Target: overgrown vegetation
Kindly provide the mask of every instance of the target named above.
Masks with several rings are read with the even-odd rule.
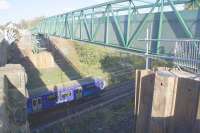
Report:
[[[199,8],[200,6],[200,0],[191,0],[191,2],[190,3],[185,5],[185,9],[190,10],[195,10]]]
[[[143,68],[145,62],[143,58],[139,58],[133,55],[132,55],[125,53],[120,52],[109,48],[103,48],[98,46],[86,45],[80,45],[78,44],[75,46],[81,63],[81,67],[85,69],[81,70],[84,71],[84,75],[90,75],[99,76],[103,77],[107,79],[109,83],[116,83],[124,81],[133,79],[134,77],[134,69],[139,68]]]
[[[113,84],[129,80],[131,80],[135,79],[135,70],[138,69],[144,69],[145,67],[145,58],[141,57],[135,55],[122,52],[114,50],[115,49],[106,48],[94,45],[73,44],[73,48],[74,46],[76,52],[70,52],[69,54],[74,57],[75,56],[79,56],[77,58],[69,59],[69,61],[76,65],[73,67],[70,67],[66,64],[63,65],[64,70],[58,67],[52,68],[38,69],[37,72],[30,70],[29,75],[29,81],[27,85],[28,89],[33,89],[44,86],[49,86],[66,82],[71,80],[72,79],[77,79],[81,78],[76,74],[78,73],[83,77],[93,76],[100,77],[104,78],[107,82],[109,84]],[[173,66],[173,64],[165,61],[161,61],[155,60],[153,62],[153,67],[162,66]],[[77,72],[74,67],[79,70]],[[77,53],[77,55],[74,55],[74,53]],[[41,82],[37,81],[39,80],[43,81]]]
[[[77,52],[79,56],[80,62],[87,65],[99,65],[101,59],[102,60],[104,58],[107,53],[108,52],[104,49],[98,48],[93,47],[95,46],[89,45],[82,45],[76,44],[78,45],[75,45]]]
[[[109,78],[109,82],[112,83],[116,83],[128,80],[134,79],[135,77],[135,70],[138,69],[144,69],[145,67],[145,59],[142,57],[127,53],[117,51],[113,49],[107,48],[103,48],[99,46],[87,45],[81,45],[77,44],[75,46],[81,63],[81,67],[85,69],[83,69],[85,75],[90,75],[90,74],[99,76],[103,76]],[[157,60],[153,60],[153,67],[159,67],[157,66],[164,67],[162,66],[171,67],[174,65],[172,63],[165,61]]]

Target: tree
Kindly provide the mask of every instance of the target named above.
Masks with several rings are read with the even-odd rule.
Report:
[[[188,4],[186,4],[185,9],[190,10],[195,10],[199,8],[200,6],[200,0],[190,0],[192,1]]]
[[[25,28],[23,29],[27,28],[27,23],[24,19],[22,20],[21,21],[19,25],[20,25],[20,28]]]
[[[31,20],[21,20],[21,22],[19,24],[21,28],[27,29],[31,29],[35,27],[40,23],[38,22],[40,22],[46,17],[41,16],[43,17],[38,17]]]

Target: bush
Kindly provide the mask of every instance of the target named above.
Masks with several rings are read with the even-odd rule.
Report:
[[[103,53],[104,55],[103,51],[99,50],[100,49],[95,48],[95,46],[86,45],[82,46],[78,45],[77,44],[76,49],[80,59],[80,62],[88,65],[97,65],[103,57]]]

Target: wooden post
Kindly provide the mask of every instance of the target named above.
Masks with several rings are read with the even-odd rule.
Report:
[[[171,114],[171,107],[175,106],[174,105],[174,101],[173,100],[175,94],[176,96],[176,87],[174,86],[177,82],[177,80],[172,77],[165,75],[165,76],[157,74],[156,73],[155,82],[154,91],[152,109],[151,118],[149,128],[149,133],[165,133],[165,131],[167,128],[167,122],[166,122],[169,117],[170,120]]]
[[[146,70],[142,71],[136,71],[136,77],[135,102],[135,112],[134,110],[136,124],[135,127],[135,131],[138,133],[144,133],[148,131],[147,126],[146,128],[143,126],[146,126],[150,117],[149,118],[151,111],[151,107],[153,95],[153,90],[155,75],[149,70]]]
[[[151,71],[147,73],[146,70],[136,71],[136,86],[135,105],[135,109],[134,111],[136,116],[135,121],[136,133],[187,133],[191,132],[195,129],[196,133],[198,133],[198,126],[199,120],[195,120],[199,117],[199,112],[198,106],[199,102],[200,82],[191,78],[187,74],[184,76],[185,74],[179,74],[172,72],[168,70],[161,69],[155,72]],[[146,73],[146,74],[142,75],[142,73]]]
[[[195,123],[193,131],[193,133],[200,133],[200,92],[199,90],[199,94],[198,103],[197,114]],[[200,88],[200,87],[199,86],[199,88]]]

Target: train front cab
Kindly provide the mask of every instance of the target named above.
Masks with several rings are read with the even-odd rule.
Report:
[[[84,85],[83,86],[83,96],[89,96],[94,95],[99,93],[100,91],[99,87],[96,86],[95,82],[91,83],[88,84]]]

